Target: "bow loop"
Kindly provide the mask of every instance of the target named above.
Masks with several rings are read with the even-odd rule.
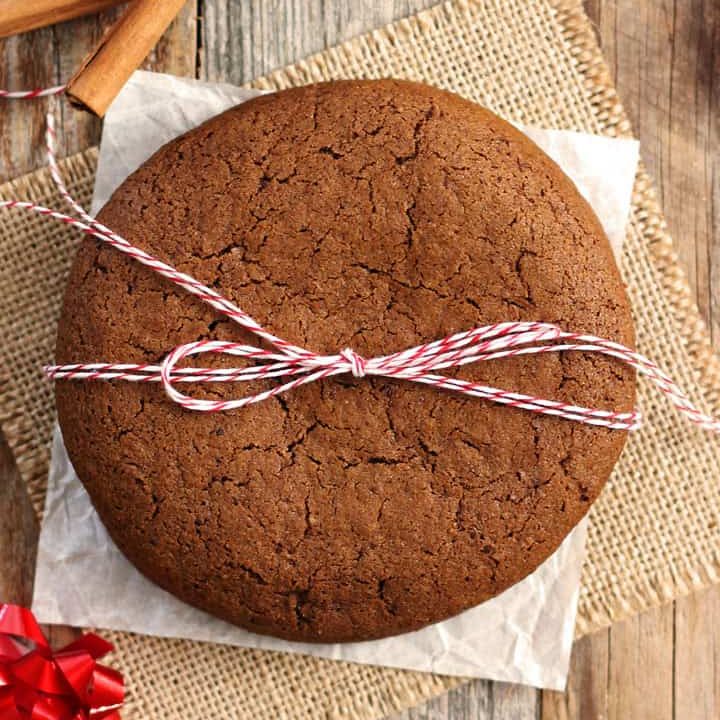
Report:
[[[98,715],[93,715],[94,718],[101,717],[105,717],[111,710],[110,706],[115,706],[118,702],[117,698],[123,690],[123,679],[121,674],[113,668],[96,664],[92,676],[91,681],[88,687],[87,700],[87,704],[95,711],[103,712],[106,714]],[[110,708],[107,710],[101,711],[101,708]]]
[[[96,660],[100,659],[109,653],[114,649],[113,645],[95,633],[89,632],[83,635],[79,638],[65,646],[58,652],[63,654],[78,651],[83,651],[88,653],[92,659]]]
[[[0,636],[12,636],[31,641],[37,648],[49,648],[48,643],[33,614],[26,609],[17,605],[7,604],[0,604]]]
[[[62,672],[56,661],[49,657],[45,657],[36,649],[28,652],[18,659],[12,665],[12,673],[16,682],[20,682],[32,687],[43,693],[60,695],[67,691],[67,685]]]

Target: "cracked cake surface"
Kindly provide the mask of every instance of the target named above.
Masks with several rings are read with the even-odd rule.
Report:
[[[401,381],[343,376],[307,385],[279,397],[229,413],[188,412],[169,400],[159,385],[60,381],[55,385],[59,420],[71,461],[115,543],[144,574],[182,599],[250,630],[305,641],[350,641],[396,635],[446,618],[496,595],[531,572],[555,550],[600,492],[625,442],[625,433],[538,415]],[[507,320],[539,320],[633,344],[629,305],[606,236],[591,209],[555,164],[515,128],[471,102],[434,88],[400,80],[330,82],[264,95],[232,109],[164,146],[121,185],[98,218],[133,243],[217,289],[274,333],[295,344],[329,355],[349,346],[366,358],[399,350],[477,326]],[[57,362],[158,362],[177,345],[203,338],[258,343],[255,338],[190,295],[111,248],[85,240],[72,269],[58,331]],[[634,372],[606,357],[569,353],[496,360],[447,372],[497,387],[604,409],[631,410],[634,399]],[[264,386],[229,384],[185,386],[196,397],[231,398]],[[238,363],[202,355],[202,365]]]

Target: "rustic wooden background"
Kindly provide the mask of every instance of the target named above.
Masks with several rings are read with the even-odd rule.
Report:
[[[671,231],[686,266],[702,313],[720,347],[720,2],[716,0],[585,0],[622,98],[641,143],[643,160],[656,180]],[[574,649],[567,693],[561,694],[490,682],[475,682],[400,716],[404,720],[522,720],[529,719],[693,720],[720,718],[720,586],[641,615],[577,642]],[[208,79],[241,83],[353,36],[429,6],[433,0],[191,0],[146,64],[149,68]],[[15,89],[53,84],[66,80],[118,11],[110,11],[100,17],[79,20],[0,42],[0,87]],[[0,600],[29,603],[36,527],[6,448],[0,444]],[[43,165],[42,146],[44,103],[0,103],[0,182]],[[66,109],[62,119],[63,155],[81,150],[98,141],[99,122]]]

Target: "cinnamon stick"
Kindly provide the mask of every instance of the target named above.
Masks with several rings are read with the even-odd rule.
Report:
[[[96,13],[113,6],[120,4],[126,0],[0,0],[0,38],[29,31],[35,29],[89,14]]]
[[[133,0],[119,20],[113,25],[86,59],[68,84],[67,95],[71,103],[102,118],[108,107],[133,72],[150,52],[184,4],[186,0]]]

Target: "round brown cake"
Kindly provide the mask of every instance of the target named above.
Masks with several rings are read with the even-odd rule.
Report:
[[[116,544],[143,573],[175,596],[252,631],[305,641],[352,641],[397,634],[437,622],[494,596],[528,575],[553,552],[598,496],[625,442],[625,433],[534,414],[401,381],[348,375],[319,381],[262,403],[230,412],[206,414],[185,410],[168,399],[159,385],[58,381],[55,392],[62,432],[72,462]],[[634,337],[628,303],[606,236],[591,209],[561,170],[525,136],[490,112],[453,94],[410,82],[387,80],[320,84],[261,96],[228,111],[165,146],[121,185],[98,218],[127,239],[223,293],[279,337],[329,355],[349,346],[365,357],[389,353],[485,324],[511,320],[541,320],[631,344]],[[158,362],[177,345],[206,338],[256,343],[256,339],[211,308],[111,248],[88,239],[81,247],[71,273],[58,335],[58,362]],[[595,407],[630,411],[634,400],[634,373],[612,360],[577,352],[475,363],[446,373],[509,390]],[[232,398],[269,386],[265,383],[183,386],[195,397]]]

